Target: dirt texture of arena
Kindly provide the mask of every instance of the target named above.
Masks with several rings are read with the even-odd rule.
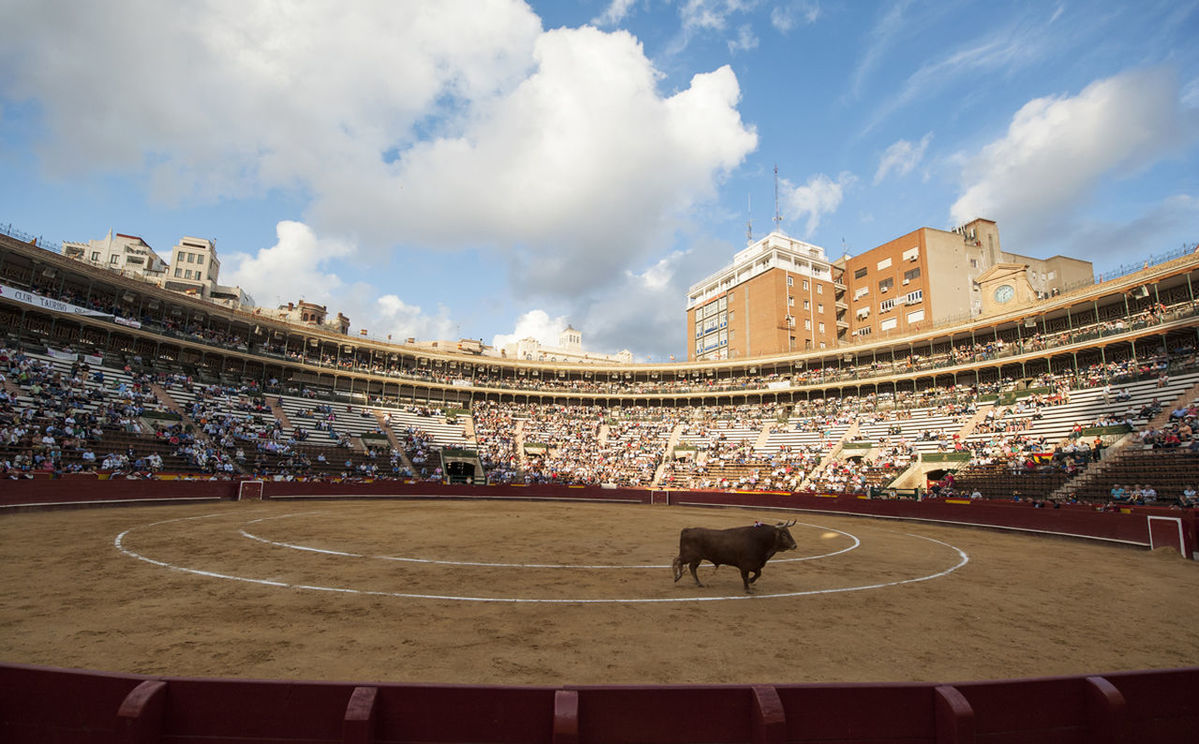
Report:
[[[1080,541],[920,523],[787,512],[799,550],[774,556],[747,599],[736,568],[703,565],[698,588],[688,575],[673,583],[670,567],[683,526],[730,527],[785,516],[766,510],[510,501],[387,501],[233,503],[21,513],[0,516],[0,661],[160,675],[351,681],[534,685],[955,681],[1083,674],[1199,664],[1199,565],[1165,549],[1151,552]]]

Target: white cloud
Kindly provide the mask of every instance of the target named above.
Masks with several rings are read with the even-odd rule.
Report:
[[[729,66],[696,75],[682,90],[658,92],[659,74],[633,35],[590,28],[542,30],[539,18],[520,0],[445,0],[431,3],[359,2],[349,14],[337,3],[287,3],[260,7],[235,0],[198,0],[178,8],[145,0],[132,0],[118,7],[60,0],[12,0],[0,25],[0,96],[35,101],[46,126],[38,150],[45,167],[61,175],[118,172],[145,176],[157,198],[189,202],[288,192],[307,200],[304,219],[322,234],[355,236],[362,261],[378,260],[382,248],[403,243],[438,250],[475,249],[495,263],[507,262],[518,287],[569,297],[585,286],[621,281],[624,270],[656,255],[691,209],[715,197],[717,184],[757,146],[757,134],[739,115],[740,85]],[[743,11],[743,2],[689,5],[701,26]],[[89,49],[89,54],[62,55],[61,49]]]
[[[860,95],[866,79],[876,66],[883,55],[889,52],[894,40],[901,38],[905,32],[905,23],[904,14],[912,0],[901,0],[887,8],[886,12],[878,18],[868,33],[864,42],[860,47],[864,52],[855,67],[849,89],[845,95],[856,100]]]
[[[939,57],[929,59],[907,78],[894,94],[883,98],[875,108],[862,133],[867,134],[882,126],[899,110],[919,100],[929,101],[947,86],[965,80],[976,89],[981,75],[998,72],[1008,74],[1041,61],[1046,55],[1060,48],[1060,35],[1039,17],[1020,19],[1003,27],[990,30],[978,37],[964,40]],[[878,64],[885,46],[869,49],[855,74],[852,89],[856,98],[868,72]],[[896,28],[887,28],[881,24],[874,30],[887,45],[904,37]],[[893,7],[887,18],[901,15],[908,3],[900,3]]]
[[[818,174],[810,178],[804,186],[795,186],[785,179],[780,182],[780,197],[784,204],[784,216],[790,218],[807,217],[804,235],[811,236],[818,227],[822,216],[836,211],[843,200],[845,190],[857,182],[857,178],[849,172],[842,172],[835,181],[824,174]]]
[[[1183,88],[1181,99],[1184,106],[1191,109],[1199,109],[1199,77],[1189,81]]]
[[[675,274],[676,265],[687,252],[683,251],[674,251],[668,256],[661,259],[643,272],[638,274],[631,271],[626,271],[627,278],[649,290],[659,290],[669,285]]]
[[[665,99],[654,90],[657,75],[634,38],[625,32],[605,33],[586,28],[577,30],[561,29],[543,34],[536,46],[537,71],[508,95],[494,101],[469,122],[461,136],[418,143],[404,153],[393,169],[376,183],[329,194],[316,210],[341,224],[361,216],[363,199],[380,202],[370,215],[389,230],[435,246],[471,244],[495,246],[507,255],[520,289],[572,295],[589,286],[617,280],[625,266],[657,248],[673,221],[697,203],[714,197],[718,178],[738,165],[756,145],[756,133],[742,124],[736,108],[740,93],[734,73],[727,67],[693,77],[689,87]]]
[[[1058,245],[1047,246],[1053,251],[1092,261],[1097,275],[1116,269],[1130,260],[1144,261],[1147,256],[1161,256],[1194,244],[1195,239],[1194,226],[1199,218],[1199,197],[1186,194],[1174,194],[1128,221],[1122,222],[1109,219],[1075,219],[1062,234],[1066,238]]]
[[[396,342],[402,342],[409,338],[424,340],[456,340],[459,336],[458,327],[448,316],[448,310],[444,307],[439,307],[436,315],[427,315],[420,306],[406,303],[394,294],[385,294],[375,300],[374,314],[366,321],[375,325],[359,325],[363,327],[369,327],[373,335],[379,337],[389,336]]]
[[[493,337],[492,345],[499,350],[508,345],[530,337],[535,339],[543,345],[552,346],[558,346],[560,333],[566,328],[569,323],[566,316],[551,317],[545,310],[535,309],[522,314],[517,320],[512,334],[498,334]],[[586,338],[583,343],[586,349]]]
[[[882,156],[874,178],[874,184],[878,184],[893,172],[899,176],[907,175],[921,162],[932,137],[931,131],[923,137],[918,144],[913,145],[909,140],[899,140],[889,146]]]
[[[1173,72],[1166,68],[1138,69],[1090,84],[1075,97],[1048,97],[1031,100],[1015,114],[1004,136],[985,146],[977,155],[967,160],[962,172],[963,191],[951,208],[951,219],[957,224],[979,216],[994,219],[1028,237],[1050,230],[1085,200],[1103,179],[1128,177],[1194,142],[1199,133],[1199,121],[1194,112],[1181,108],[1179,85]]]
[[[798,2],[792,2],[772,8],[770,16],[772,26],[781,33],[787,33],[800,23],[810,25],[814,23],[820,18],[821,10],[819,3],[802,0]]]
[[[754,33],[750,24],[743,24],[738,30],[736,38],[732,39],[727,42],[730,53],[734,54],[741,51],[749,51],[757,48],[759,44],[759,40]]]
[[[296,221],[281,221],[276,226],[277,241],[273,246],[259,250],[255,255],[236,253],[225,256],[220,281],[225,284],[238,285],[254,296],[258,304],[270,306],[300,299],[323,304],[331,302],[346,286],[339,276],[329,270],[330,264],[352,257],[356,249],[350,244],[340,240],[319,239],[309,226]]]
[[[679,7],[679,15],[685,31],[697,29],[712,30],[723,30],[726,26],[726,18],[734,9],[735,4],[721,0],[685,0]]]
[[[615,26],[621,23],[627,16],[632,5],[634,4],[635,0],[612,0],[601,14],[592,20],[593,24],[603,27],[610,26]]]
[[[515,0],[448,0],[436,3],[358,3],[351,14],[337,3],[246,4],[238,0],[205,0],[176,7],[145,0],[101,7],[58,0],[13,0],[0,27],[0,86],[11,97],[37,99],[49,130],[39,150],[48,168],[63,173],[82,168],[150,169],[179,199],[199,195],[215,198],[277,186],[320,186],[319,171],[342,159],[350,168],[411,140],[413,126],[445,100],[476,100],[507,90],[526,74],[540,22],[527,6]],[[65,48],[91,50],[86,54],[61,55],[50,51],[54,39]]]
[[[357,247],[348,241],[318,237],[312,228],[302,222],[284,221],[276,225],[277,241],[273,246],[261,249],[254,254],[234,253],[224,257],[221,283],[240,286],[252,295],[261,306],[270,307],[301,299],[327,306],[331,314],[346,313],[354,327],[368,329],[375,338],[392,334],[396,341],[412,336],[424,340],[454,338],[456,324],[450,319],[446,308],[440,306],[435,315],[426,314],[420,307],[406,303],[394,294],[378,295],[378,290],[366,282],[349,283],[331,270],[331,266],[359,261],[361,257]]]

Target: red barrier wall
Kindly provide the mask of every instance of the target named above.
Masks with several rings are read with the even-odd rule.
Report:
[[[1009,744],[1108,742],[1167,744],[1199,741],[1199,668],[1092,676],[950,684],[922,683],[899,684],[595,687],[472,687],[197,679],[105,674],[0,664],[0,740],[14,744],[150,742],[239,744],[341,742],[458,742],[558,744],[681,744],[685,742],[892,743],[939,742]]]
[[[1196,517],[1193,511],[1155,507],[1136,507],[1118,512],[1102,512],[1086,505],[1066,505],[1059,509],[1037,508],[1026,502],[930,500],[875,500],[843,495],[794,494],[765,492],[670,491],[670,504],[758,507],[805,510],[1007,528],[1114,541],[1142,547],[1150,545],[1147,515],[1151,514],[1181,519],[1188,558],[1199,548]],[[651,491],[643,489],[616,489],[554,485],[490,486],[450,485],[438,483],[390,481],[334,483],[266,481],[263,495],[268,498],[332,497],[393,498],[536,499],[651,503]],[[55,479],[0,481],[0,507],[77,505],[237,498],[237,481],[153,480],[98,480],[88,475]],[[655,491],[659,502],[664,491]]]

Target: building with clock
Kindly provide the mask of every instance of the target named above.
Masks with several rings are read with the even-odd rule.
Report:
[[[1043,259],[1002,251],[997,223],[987,219],[976,219],[951,231],[923,227],[861,253],[829,262],[822,248],[774,232],[738,253],[733,263],[692,286],[687,305],[687,338],[690,360],[736,358],[827,348],[882,337],[894,337],[923,331],[938,325],[1006,311],[1095,282],[1091,262],[1062,256]]]

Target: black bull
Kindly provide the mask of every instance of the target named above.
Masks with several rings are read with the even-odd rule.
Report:
[[[746,592],[750,592],[750,585],[760,577],[763,566],[776,552],[795,549],[797,546],[789,530],[795,521],[770,526],[762,524],[720,530],[695,527],[684,528],[681,532],[679,554],[672,563],[675,583],[682,577],[684,566],[688,566],[697,586],[703,586],[697,575],[697,569],[702,561],[707,560],[718,566],[724,564],[739,568]]]

